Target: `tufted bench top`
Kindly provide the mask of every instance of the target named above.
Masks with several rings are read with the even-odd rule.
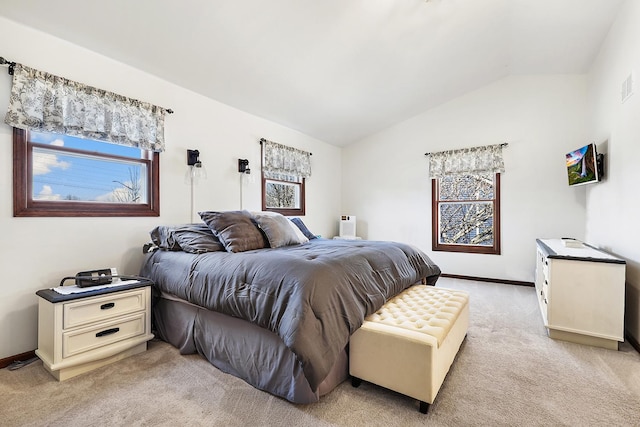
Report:
[[[423,285],[414,285],[388,301],[375,313],[369,316],[364,320],[424,333],[434,337],[440,346],[464,307],[468,302],[468,294],[464,292]]]

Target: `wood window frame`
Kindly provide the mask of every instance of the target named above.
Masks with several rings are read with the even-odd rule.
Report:
[[[265,211],[276,212],[286,216],[301,216],[305,215],[305,178],[302,178],[301,182],[287,181],[278,180],[269,178],[265,178],[264,173],[262,173],[262,210]],[[267,207],[266,190],[267,180],[271,181],[280,182],[288,184],[299,185],[300,201],[300,208],[273,208]]]
[[[495,173],[494,177],[494,196],[492,201],[493,205],[493,246],[467,245],[443,244],[439,242],[439,234],[440,230],[439,223],[439,179],[432,179],[432,251],[439,251],[499,255],[501,254],[500,237],[500,173]]]
[[[265,177],[264,170],[264,146],[261,142],[261,175],[262,197],[262,211],[276,212],[286,216],[305,216],[305,210],[306,200],[305,197],[305,178],[303,177],[300,182],[279,180]],[[289,184],[299,185],[300,203],[300,207],[291,209],[289,208],[271,208],[267,207],[267,192],[266,190],[267,180],[272,181],[281,182]]]
[[[123,203],[112,203],[68,201],[32,200],[32,151],[33,143],[29,142],[28,131],[22,129],[14,128],[13,133],[13,217],[144,217],[159,216],[160,212],[159,161],[159,152],[147,152],[148,157],[142,160],[148,169],[147,178],[147,184],[148,202],[143,204]],[[104,154],[99,154],[100,157],[108,158],[111,156]]]

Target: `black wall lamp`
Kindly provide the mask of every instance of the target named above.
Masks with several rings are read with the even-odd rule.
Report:
[[[238,171],[239,173],[250,174],[251,172],[250,168],[249,167],[249,163],[248,159],[238,159]]]
[[[201,161],[199,159],[199,150],[189,150],[188,148],[187,153],[187,165],[190,166],[201,167],[202,165]]]
[[[193,223],[195,221],[194,214],[194,185],[201,179],[207,179],[207,174],[206,169],[199,158],[200,150],[191,150],[187,149],[187,162],[188,168],[185,175],[185,183],[190,184],[190,219]]]

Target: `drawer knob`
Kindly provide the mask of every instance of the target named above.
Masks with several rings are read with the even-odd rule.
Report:
[[[115,303],[113,302],[109,303],[107,303],[100,306],[101,310],[111,309],[111,308],[115,307]]]
[[[95,335],[97,338],[113,334],[118,332],[119,330],[119,328],[115,327],[117,328],[113,328],[109,329],[96,333],[96,335]]]

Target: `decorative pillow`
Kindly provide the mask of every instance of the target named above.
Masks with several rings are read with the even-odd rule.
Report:
[[[297,228],[310,240],[315,239],[318,237],[312,233],[306,226],[303,221],[299,218],[291,218],[290,221],[297,226]]]
[[[173,251],[183,251],[191,253],[200,253],[225,250],[223,246],[217,238],[213,234],[207,225],[203,223],[196,223],[194,224],[187,224],[171,226],[156,226],[150,233],[153,243],[161,249]]]
[[[308,241],[308,239],[302,235],[298,235],[292,225],[293,225],[286,217],[279,213],[273,212],[262,212],[258,213],[254,213],[254,220],[265,235],[271,248],[275,248],[304,243]]]
[[[176,251],[180,251],[181,247],[178,244],[173,237],[173,231],[177,226],[161,226],[156,227],[150,231],[150,236],[153,243],[161,249],[166,250]]]
[[[288,225],[293,229],[297,236],[300,243],[305,243],[309,241],[309,240],[295,224],[291,221],[287,220]]]
[[[266,247],[265,240],[261,232],[254,223],[252,219],[252,215],[247,211],[233,211],[217,212],[213,211],[199,212],[200,217],[224,246],[228,252],[242,252]]]
[[[196,224],[185,227],[176,228],[173,232],[175,242],[177,242],[184,252],[199,254],[200,253],[220,251],[225,251],[224,247],[217,237],[214,236],[210,228],[204,223]]]

